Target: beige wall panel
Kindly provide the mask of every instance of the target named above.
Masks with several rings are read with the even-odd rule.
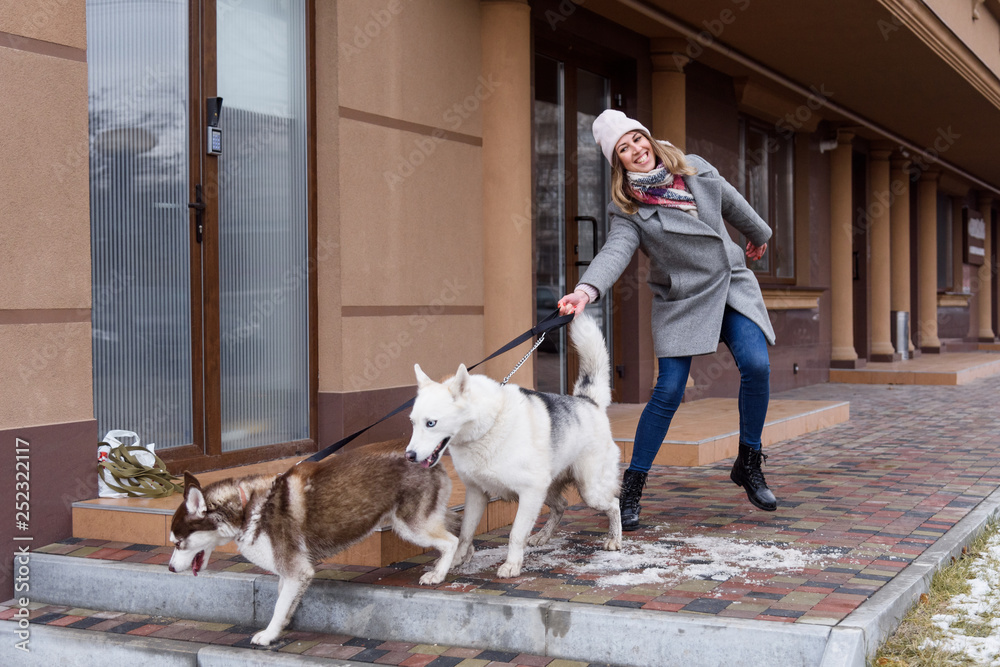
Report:
[[[343,305],[425,305],[438,300],[450,305],[483,305],[482,165],[480,147],[349,120],[340,119],[340,161],[341,235],[343,266],[342,287]]]
[[[5,271],[4,287],[0,292],[0,309],[40,309],[89,307],[91,297],[90,276],[87,78],[87,64],[0,48],[0,114],[7,128],[18,129],[0,134],[0,208],[7,223],[0,227],[0,261]]]
[[[82,49],[86,49],[85,0],[19,0],[0,3],[0,32],[51,42]],[[0,46],[8,45],[0,41]]]
[[[453,374],[461,362],[472,366],[485,355],[482,347],[483,333],[481,316],[436,314],[430,308],[426,313],[394,317],[350,317],[344,319],[344,391],[352,392],[415,384],[414,363],[419,363],[424,371],[435,380]],[[510,369],[521,358],[512,352],[501,359],[510,361]]]
[[[317,2],[315,8],[316,60],[315,64],[316,136],[317,295],[318,379],[319,391],[339,391],[342,365],[341,278],[339,154],[337,7],[335,3]]]
[[[80,421],[93,419],[91,334],[89,322],[79,323],[19,325],[0,325],[0,348],[5,352],[0,358],[0,376],[7,380],[0,385],[0,430],[21,426]]]
[[[973,1],[962,2],[954,0],[923,0],[926,4],[948,28],[958,36],[995,75],[1000,76],[1000,50],[997,45],[1000,41],[1000,23],[984,4],[978,8],[978,19],[973,19]]]
[[[338,5],[338,20],[341,106],[466,134],[481,136],[480,106],[482,98],[490,92],[489,81],[481,82],[479,2],[475,0],[341,0]]]

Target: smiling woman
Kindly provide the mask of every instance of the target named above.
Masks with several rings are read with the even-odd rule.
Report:
[[[764,254],[772,230],[714,167],[697,155],[686,155],[668,142],[654,141],[645,126],[617,110],[607,109],[593,122],[593,135],[612,168],[612,224],[607,243],[590,264],[573,293],[565,295],[559,303],[562,314],[579,313],[608,294],[640,247],[650,259],[649,285],[653,293],[652,321],[655,353],[659,363],[659,378],[637,426],[631,462],[623,477],[620,500],[623,530],[639,528],[640,500],[647,475],[685,391],[693,356],[714,353],[720,341],[726,343],[740,371],[740,449],[729,478],[744,489],[753,506],[773,512],[778,505],[762,474],[761,436],[768,406],[770,369],[767,346],[776,340],[756,278],[746,266],[744,256],[756,260]],[[748,238],[745,252],[732,241],[726,222]]]
[[[649,138],[641,132],[624,135],[615,149],[618,157],[627,171],[647,173],[656,168],[652,144]]]

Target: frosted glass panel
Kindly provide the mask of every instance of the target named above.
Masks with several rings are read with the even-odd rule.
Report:
[[[536,166],[535,207],[536,321],[546,317],[555,309],[557,300],[566,292],[565,266],[565,207],[566,185],[565,169],[564,82],[564,65],[539,54],[535,59],[536,80],[533,119],[534,150]],[[565,328],[553,334],[549,334],[536,353],[536,383],[539,390],[564,394],[566,390],[566,341]]]
[[[605,77],[578,68],[577,73],[576,153],[577,157],[577,215],[593,219],[578,221],[579,261],[592,261],[594,249],[600,250],[606,239],[609,222],[607,207],[610,194],[610,167],[600,148],[593,139],[592,124],[604,110],[610,107],[610,81]],[[611,313],[614,307],[613,294],[608,293],[596,304],[587,308],[600,325],[609,350],[613,349],[613,331]],[[580,266],[571,282],[573,287],[586,270],[586,266]]]
[[[144,442],[155,442],[158,449],[192,443],[191,340],[188,187],[188,4],[181,0],[141,1],[87,0],[86,9],[90,131],[90,164],[92,241],[94,393],[95,413],[101,435],[113,427],[136,431]]]
[[[220,160],[220,274],[222,417],[222,447],[224,452],[302,439],[309,437],[307,212],[305,3],[276,0],[243,0],[218,4],[218,93],[224,100],[220,123],[224,148]]]

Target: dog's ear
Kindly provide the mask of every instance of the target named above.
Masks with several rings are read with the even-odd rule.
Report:
[[[194,475],[185,470],[183,476],[185,489],[190,486],[195,487],[200,489],[200,483]]]
[[[429,384],[433,383],[433,380],[423,372],[419,365],[420,364],[415,364],[414,369],[417,381],[418,389],[423,387]]]
[[[457,398],[464,394],[470,377],[465,365],[461,364],[456,373],[450,387],[453,397]]]
[[[184,499],[187,511],[191,515],[197,518],[204,517],[207,512],[207,505],[201,489],[196,480],[194,484],[188,484],[188,477],[194,478],[188,473],[185,478],[186,483],[184,493]]]

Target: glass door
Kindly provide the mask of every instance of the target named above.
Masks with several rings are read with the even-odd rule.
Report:
[[[192,328],[200,319],[200,304],[192,302],[192,259],[188,205],[191,161],[189,109],[189,10],[185,0],[123,3],[112,0],[88,0],[86,7],[88,54],[92,271],[93,298],[92,305],[94,408],[101,438],[110,428],[136,431],[144,443],[154,442],[159,450],[198,442],[193,392],[201,377],[195,377]]]
[[[90,112],[95,412],[101,433],[113,427],[134,430],[168,459],[195,468],[270,457],[310,437],[307,91],[307,2],[279,0],[87,0]],[[209,150],[207,98],[221,98],[222,154]]]
[[[594,119],[610,105],[610,79],[575,64],[568,59],[539,54],[535,58],[535,96],[534,103],[536,296],[537,314],[539,319],[552,312],[558,299],[575,285],[606,238],[610,169],[593,137],[591,127]],[[543,391],[566,393],[576,375],[576,361],[569,348],[565,329],[561,329],[558,336],[540,346],[536,354],[536,386]],[[612,295],[608,294],[596,305],[587,307],[588,312],[599,320],[610,348],[612,344]]]
[[[219,7],[217,22],[217,91],[224,101],[220,122],[226,147],[219,159],[219,271],[221,419],[221,451],[227,452],[309,438],[308,274],[307,163],[307,71],[305,41],[306,18],[305,3],[282,0],[245,0]]]

